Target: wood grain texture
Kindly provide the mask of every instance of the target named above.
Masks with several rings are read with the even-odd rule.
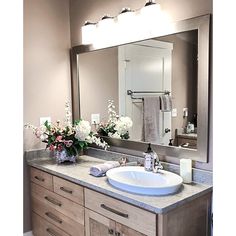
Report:
[[[72,219],[77,222],[83,225],[84,225],[84,207],[76,203],[48,190],[34,183],[31,183],[32,197],[41,201],[48,206],[49,206]],[[51,201],[55,202],[56,204],[53,203]],[[57,205],[58,204],[62,205],[61,206]],[[49,200],[45,199],[48,198]]]
[[[31,181],[49,190],[53,191],[53,179],[52,175],[45,172],[32,167],[30,169]]]
[[[86,232],[86,236],[109,236],[114,235],[115,231],[115,223],[114,221],[107,218],[90,210],[86,209],[85,210],[85,222]],[[109,233],[109,229],[113,231],[113,234]]]
[[[116,232],[119,232],[121,236],[145,236],[145,235],[139,232],[138,232],[135,230],[121,224],[117,223],[116,224]]]
[[[33,235],[36,236],[71,236],[65,232],[52,224],[48,222],[38,215],[34,213],[32,215],[33,231]]]
[[[209,236],[209,216],[211,201],[211,194],[206,195],[198,198],[186,204],[171,211],[166,214],[158,214],[158,236]]]
[[[186,138],[178,137],[177,135],[177,144],[178,146],[183,144],[185,143],[189,143],[189,148],[195,148],[196,150],[197,146],[197,141],[196,139]]]
[[[68,181],[61,178],[59,178],[55,176],[53,176],[53,180],[54,192],[75,202],[81,205],[84,205],[84,192],[83,187],[80,186],[80,185],[72,183]]]
[[[78,223],[70,218],[59,212],[53,208],[45,204],[37,199],[33,197],[32,200],[32,210],[40,216],[49,222],[53,224],[59,228],[66,232],[72,236],[84,236],[84,226]]]
[[[85,188],[85,206],[90,209],[107,217],[113,220],[129,227],[149,236],[156,236],[156,215],[152,213],[115,199],[99,193]],[[101,207],[101,204],[104,204],[110,208],[128,215],[128,218],[123,217]]]

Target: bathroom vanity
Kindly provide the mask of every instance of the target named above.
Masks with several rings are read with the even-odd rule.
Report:
[[[209,235],[210,225],[210,214],[212,187],[211,185],[196,183],[188,184],[183,184],[179,191],[175,194],[164,196],[149,196],[133,194],[116,189],[109,184],[106,177],[101,177],[97,178],[89,175],[89,169],[92,165],[104,162],[104,160],[85,155],[78,158],[77,164],[72,164],[68,165],[64,164],[58,165],[50,158],[40,158],[28,161],[30,166],[33,230],[34,236],[43,236],[47,235],[60,236],[103,236],[107,235],[124,236],[186,236],[195,236]]]
[[[197,149],[197,134],[192,133],[190,134],[180,134],[176,135],[177,143],[178,146],[182,146],[187,145],[186,147],[188,148]]]

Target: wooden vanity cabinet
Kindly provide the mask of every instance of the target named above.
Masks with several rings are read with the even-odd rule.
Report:
[[[122,230],[124,236],[135,235],[139,235],[156,236],[156,221],[157,217],[156,214],[147,211],[137,207],[131,205],[103,194],[97,192],[86,188],[85,191],[85,205],[86,209],[90,209],[92,211],[104,216],[108,219],[111,219],[116,222],[116,231],[118,235],[122,235],[121,232]],[[118,232],[117,229],[121,229]],[[140,234],[137,233],[140,232]]]
[[[182,146],[188,143],[188,147],[187,145],[186,148],[195,149],[197,149],[197,137],[190,137],[192,136],[188,137],[188,136],[177,135],[176,138],[177,142],[177,146]]]
[[[32,218],[33,224],[33,232],[34,236],[85,236],[84,223],[84,188],[78,185],[65,180],[54,176],[38,169],[31,167],[31,190],[32,208],[33,214]]]
[[[210,235],[211,193],[205,194],[194,199],[163,214],[156,214],[124,202],[109,196],[81,186],[32,167],[31,168],[31,187],[33,232],[34,236],[129,236],[206,236]]]
[[[147,236],[137,231],[126,226],[121,224],[90,210],[86,209],[85,212],[86,232],[86,236],[109,236],[113,235],[118,236]]]

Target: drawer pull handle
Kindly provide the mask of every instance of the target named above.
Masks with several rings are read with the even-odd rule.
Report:
[[[72,194],[73,191],[71,190],[69,190],[64,187],[60,187],[60,191],[61,190],[67,193]]]
[[[44,182],[46,180],[44,178],[37,176],[35,176],[33,177],[39,181]]]
[[[51,228],[47,228],[46,231],[52,236],[61,236],[59,234],[52,229]]]
[[[60,224],[62,224],[62,220],[60,219],[56,216],[50,212],[46,212],[45,215],[49,217],[51,219]]]
[[[54,199],[50,198],[47,196],[45,196],[45,199],[53,204],[61,207],[62,205],[62,204]]]
[[[104,204],[99,205],[104,209],[118,215],[125,218],[128,218],[128,214],[123,213],[109,207]]]
[[[115,236],[120,236],[121,235],[120,232],[115,232]]]
[[[114,231],[113,229],[108,229],[108,234],[113,235]]]

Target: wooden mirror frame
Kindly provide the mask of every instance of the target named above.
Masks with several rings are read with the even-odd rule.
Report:
[[[166,146],[155,144],[151,144],[158,155],[179,158],[189,158],[196,161],[203,162],[208,162],[209,127],[209,58],[210,36],[210,14],[171,23],[171,27],[163,32],[156,35],[153,38],[189,31],[194,30],[198,30],[198,93],[197,108],[198,120],[197,135],[198,133],[197,142],[197,150],[193,150],[174,146]],[[82,53],[89,52],[105,48],[106,47],[99,48],[92,45],[79,45],[70,49],[71,60],[72,106],[73,119],[75,120],[80,118],[80,109],[79,78],[78,55]],[[106,140],[110,146],[109,150],[132,154],[146,150],[147,146],[147,142],[124,140],[107,137],[104,137],[105,142]],[[151,38],[137,40],[139,41],[146,40]],[[121,45],[112,45],[116,47]],[[127,42],[131,44],[135,42]]]

